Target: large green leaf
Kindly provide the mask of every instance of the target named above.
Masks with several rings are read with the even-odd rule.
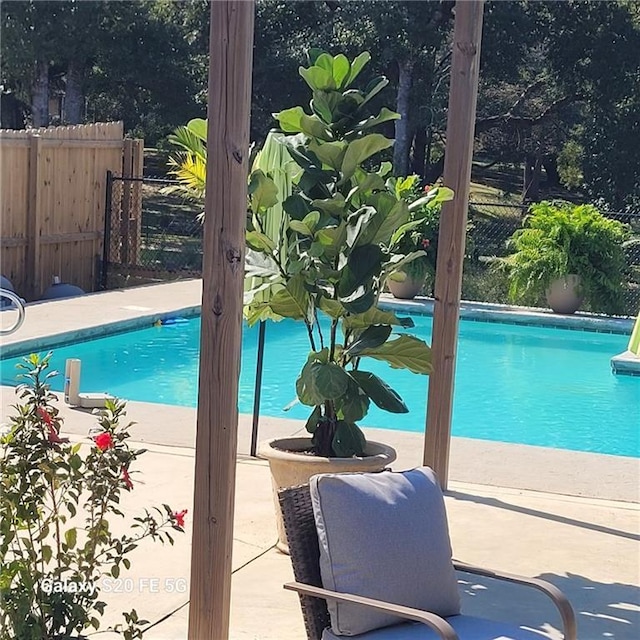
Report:
[[[311,211],[308,201],[298,194],[291,194],[283,203],[283,209],[292,219],[301,220]]]
[[[340,141],[319,143],[313,140],[309,145],[310,150],[315,153],[322,163],[337,171],[341,170],[342,165],[345,153],[348,145],[345,141]]]
[[[429,374],[432,372],[431,351],[430,347],[423,341],[413,336],[405,335],[401,335],[396,339],[386,343],[374,349],[365,349],[359,355],[385,361],[393,368],[402,369],[408,369],[414,373]]]
[[[363,456],[366,445],[366,441],[363,433],[357,426],[344,420],[340,420],[337,424],[335,434],[332,443],[332,448],[337,456],[342,457]]]
[[[355,356],[359,354],[365,349],[376,348],[385,343],[392,331],[392,327],[388,325],[373,325],[366,328],[354,342],[349,347],[345,353],[350,356]]]
[[[376,117],[372,116],[358,123],[355,128],[356,131],[363,131],[374,127],[389,121],[400,119],[400,114],[392,111],[385,107],[384,106]]]
[[[341,193],[337,193],[331,198],[313,200],[311,204],[315,208],[328,213],[334,217],[340,218],[342,217],[346,207],[344,197]]]
[[[346,242],[348,247],[352,247],[358,243],[362,232],[373,219],[377,215],[377,211],[372,207],[364,206],[349,215],[347,222],[347,231]]]
[[[365,51],[360,54],[352,61],[350,70],[348,75],[343,84],[344,88],[350,86],[366,65],[370,61],[371,57],[370,53]]]
[[[305,113],[302,107],[298,106],[279,112],[276,116],[282,130],[287,133],[303,133],[308,136],[325,140],[332,140],[332,134],[325,124],[315,115],[310,116]]]
[[[257,231],[248,231],[246,234],[246,244],[253,250],[264,253],[273,253],[275,250],[275,245],[272,239],[267,236],[267,235]]]
[[[271,255],[266,254],[253,250],[249,248],[246,253],[245,264],[245,277],[276,278],[280,276],[280,271],[277,263]]]
[[[449,187],[437,187],[430,190],[427,194],[416,200],[409,205],[409,210],[413,211],[422,207],[428,204],[441,204],[444,202],[452,200],[455,194]]]
[[[378,133],[373,133],[350,142],[345,152],[341,169],[344,181],[352,177],[358,167],[365,161],[377,153],[390,147],[393,145],[393,141]]]
[[[373,373],[357,370],[353,370],[348,373],[357,383],[373,402],[380,408],[391,413],[407,413],[408,409],[406,405],[399,394]]]
[[[382,220],[371,242],[378,243],[382,243],[389,247],[391,237],[396,229],[407,221],[409,217],[408,207],[405,201],[399,200]]]
[[[354,379],[350,377],[348,388],[344,395],[334,402],[336,414],[339,418],[351,423],[356,423],[365,417],[368,411],[370,404],[370,400],[366,393],[359,386]]]
[[[324,91],[336,89],[336,84],[331,70],[317,66],[313,66],[308,68],[300,67],[298,71],[313,91]],[[328,54],[323,54],[319,58],[323,56]]]
[[[289,225],[290,229],[302,235],[308,236],[312,236],[313,232],[309,228],[303,221],[295,220],[290,220]]]
[[[376,296],[375,292],[371,286],[359,286],[353,293],[348,296],[338,298],[340,302],[349,313],[363,313],[372,308],[376,301]]]
[[[311,369],[311,374],[314,386],[317,391],[323,398],[333,400],[338,398],[344,394],[349,384],[350,380],[348,375],[344,369],[335,363],[315,363]]]
[[[362,106],[368,102],[373,98],[383,89],[388,85],[389,81],[385,76],[378,76],[369,82],[367,86],[364,91],[365,97]]]
[[[200,118],[196,118],[189,121],[187,125],[187,129],[194,135],[199,139],[206,143],[207,139],[207,120]]]
[[[309,294],[304,286],[304,279],[300,276],[295,276],[288,281],[285,289],[279,291],[274,295],[269,304],[273,312],[283,317],[299,320],[308,320],[311,313],[311,303]]]
[[[351,70],[351,65],[345,54],[338,54],[333,59],[333,77],[337,87],[342,88],[345,81],[348,77]]]
[[[274,181],[261,170],[257,169],[251,173],[248,189],[252,213],[264,212],[278,203],[278,189]]]
[[[398,318],[393,312],[380,310],[376,306],[363,313],[350,315],[345,317],[343,323],[344,327],[351,330],[362,329],[375,324],[383,324],[397,326],[402,326],[406,328],[410,328],[414,326],[413,320],[409,317],[405,318]]]
[[[319,302],[319,308],[329,316],[334,319],[337,319],[345,315],[345,310],[343,306],[337,301],[322,297]]]
[[[310,406],[316,406],[320,405],[324,402],[325,398],[320,395],[316,389],[311,371],[315,363],[309,360],[305,365],[296,381],[296,394],[301,403]]]
[[[338,285],[338,293],[341,298],[350,296],[358,288],[364,285],[369,284],[373,277],[380,272],[383,259],[383,253],[380,247],[376,245],[371,244],[354,248],[349,256]]]

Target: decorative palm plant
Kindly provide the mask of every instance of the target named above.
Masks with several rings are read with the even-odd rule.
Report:
[[[280,200],[277,187],[267,172],[255,170],[250,179],[250,216],[247,235],[246,274],[261,283],[246,292],[245,314],[250,325],[262,320],[289,318],[304,323],[311,348],[296,383],[297,400],[312,408],[305,427],[312,435],[312,451],[318,455],[345,457],[364,454],[365,438],[357,423],[366,415],[371,402],[390,413],[408,412],[407,406],[393,389],[363,365],[367,358],[385,361],[392,367],[427,375],[431,370],[431,352],[426,342],[406,333],[394,334],[394,328],[401,330],[413,327],[413,322],[377,308],[378,298],[388,274],[425,254],[420,249],[406,254],[397,252],[399,239],[417,225],[410,212],[429,202],[449,197],[446,192],[435,189],[411,204],[401,194],[394,179],[386,179],[389,163],[377,164],[374,157],[391,147],[394,141],[374,131],[380,125],[400,116],[384,107],[375,116],[367,111],[372,99],[388,84],[384,77],[375,78],[362,90],[353,84],[371,57],[364,52],[353,60],[315,50],[309,53],[310,64],[299,71],[311,90],[310,113],[298,105],[275,115],[283,134],[282,142],[299,168],[291,195],[283,201],[285,220],[276,238],[266,230],[265,215]]]

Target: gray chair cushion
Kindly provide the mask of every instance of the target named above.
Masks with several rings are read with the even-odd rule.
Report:
[[[472,616],[458,615],[446,619],[458,635],[460,640],[539,640],[550,637],[541,632],[537,632],[498,622],[478,618]],[[423,624],[410,622],[368,632],[357,636],[358,640],[440,640],[439,636],[431,629]],[[340,640],[341,636],[334,634],[330,629],[326,629],[322,636],[322,640]]]
[[[327,589],[361,595],[433,612],[444,617],[459,614],[460,600],[454,571],[443,496],[434,473],[427,467],[401,473],[323,474],[310,478],[310,490],[320,546],[320,565],[323,584]],[[328,603],[333,633],[340,635],[355,635],[400,622],[397,617],[354,605],[333,603]]]

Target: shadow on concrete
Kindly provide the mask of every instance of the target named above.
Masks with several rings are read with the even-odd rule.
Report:
[[[578,527],[606,534],[636,541],[640,541],[640,536],[631,532],[612,528],[571,518],[564,516],[517,505],[495,498],[474,495],[458,491],[446,491],[446,496],[456,500],[469,501],[490,506],[545,519],[551,521]]]
[[[552,583],[563,591],[571,603],[576,614],[579,639],[584,640],[612,639],[619,640],[637,640],[640,627],[640,588],[633,585],[595,582],[583,576],[572,574],[565,575],[543,574],[537,576]],[[560,616],[549,598],[535,589],[503,582],[498,580],[458,573],[463,613],[508,622],[547,633],[553,638],[560,638],[561,622]]]

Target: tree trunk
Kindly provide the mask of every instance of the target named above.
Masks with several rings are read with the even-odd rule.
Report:
[[[32,88],[31,111],[32,127],[46,127],[49,123],[49,62],[41,61],[36,62],[35,78]]]
[[[421,126],[416,129],[413,144],[412,173],[417,174],[424,178],[425,176],[426,157],[427,137],[427,132],[426,127]]]
[[[433,184],[442,176],[444,168],[445,157],[443,154],[435,163],[429,164],[427,170],[425,178],[429,184]]]
[[[547,187],[560,187],[560,176],[558,171],[557,160],[557,156],[546,156],[543,163],[547,178]]]
[[[538,199],[539,193],[539,189],[541,162],[539,156],[532,154],[527,154],[525,158],[524,167],[524,179],[522,199],[523,203],[534,201]]]
[[[71,124],[81,124],[84,120],[84,99],[83,82],[84,70],[82,65],[73,60],[69,62],[66,75],[66,85],[64,109],[64,122]]]
[[[408,172],[410,144],[411,142],[409,117],[411,88],[412,84],[413,60],[407,60],[398,63],[399,71],[396,108],[401,117],[400,119],[395,121],[395,140],[393,156],[393,168],[395,176],[406,176]]]

